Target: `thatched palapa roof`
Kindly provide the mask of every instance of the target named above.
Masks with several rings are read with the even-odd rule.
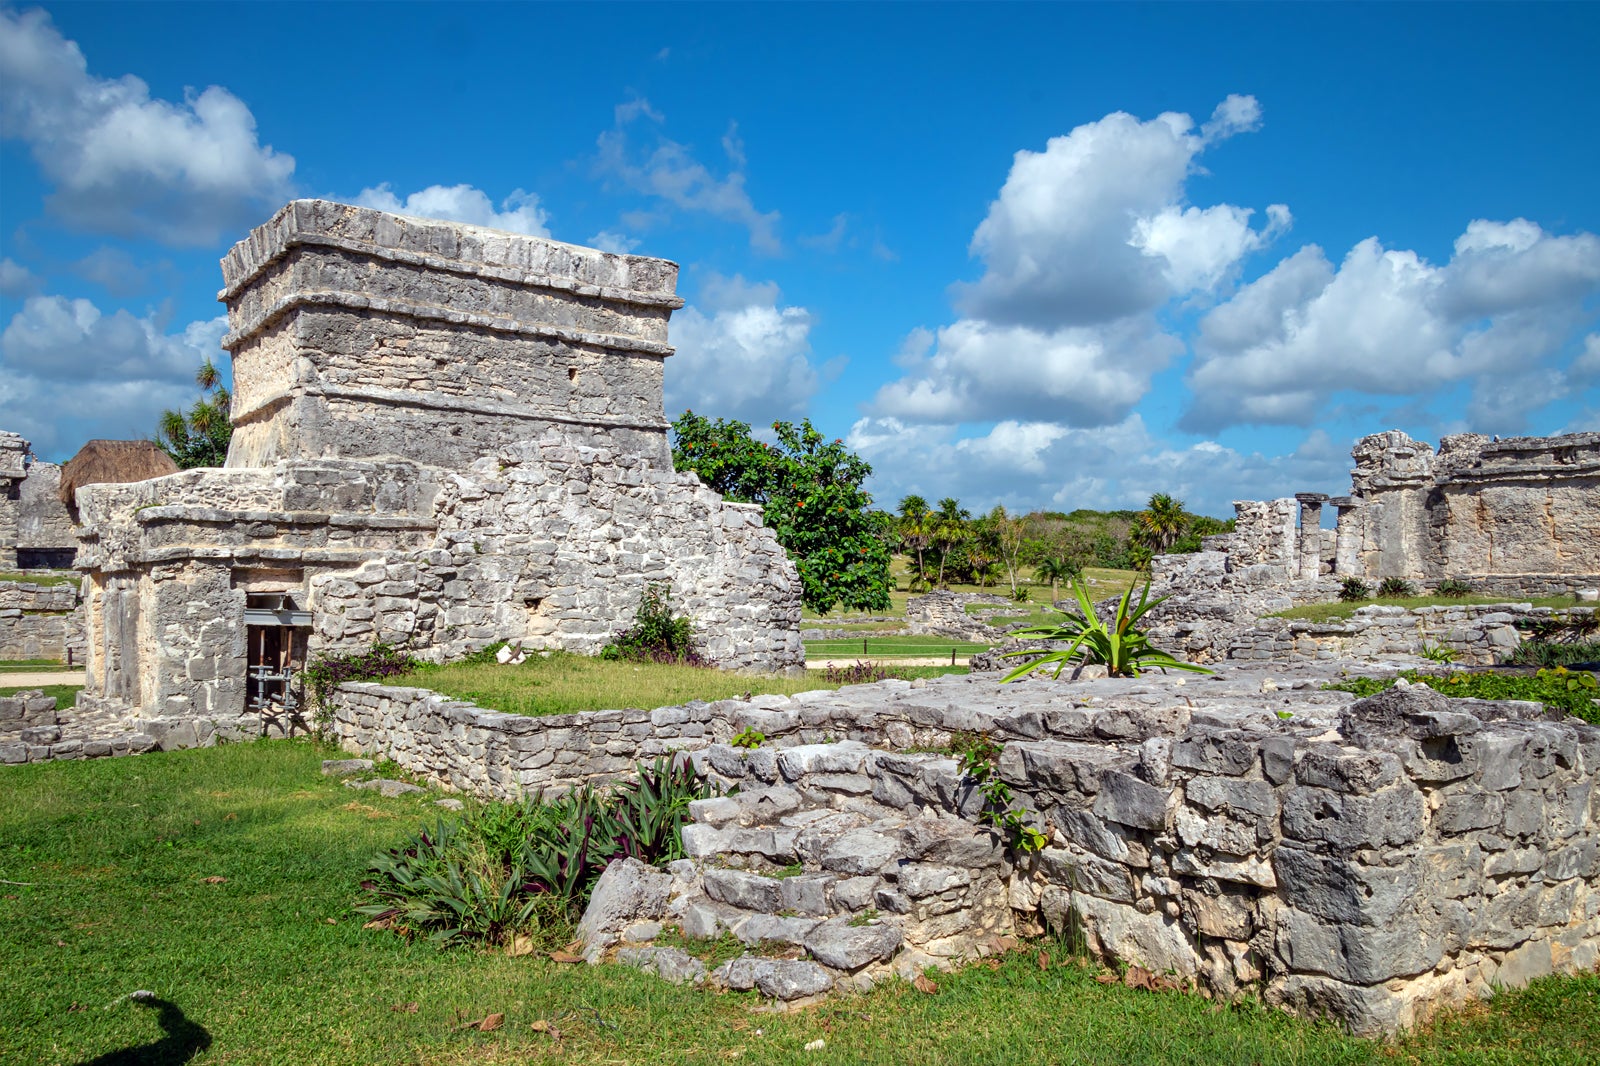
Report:
[[[91,440],[61,467],[60,498],[76,518],[75,492],[85,485],[108,483],[113,484],[137,482],[178,472],[179,468],[173,460],[154,443],[149,441]]]

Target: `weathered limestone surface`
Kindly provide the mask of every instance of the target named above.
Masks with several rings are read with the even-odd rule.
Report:
[[[336,695],[332,728],[349,750],[384,757],[450,786],[498,797],[614,777],[639,759],[678,749],[715,777],[742,785],[738,796],[695,803],[684,843],[692,859],[658,884],[653,911],[587,923],[593,942],[666,977],[754,987],[754,957],[703,975],[649,943],[665,922],[694,935],[792,942],[814,958],[803,973],[765,972],[765,994],[790,1002],[998,949],[1006,936],[1078,923],[1096,953],[1191,977],[1218,995],[1256,990],[1270,1003],[1342,1019],[1358,1032],[1385,1032],[1421,1021],[1434,1009],[1554,971],[1576,972],[1600,962],[1600,730],[1574,719],[1549,719],[1536,705],[1449,700],[1419,685],[1363,700],[1319,687],[1336,670],[1315,664],[1227,665],[1217,677],[1026,683],[998,688],[985,676],[882,683],[826,693],[533,719],[503,715],[413,689],[348,684]],[[906,751],[945,744],[955,730],[983,730],[1003,743],[998,770],[1050,844],[1036,856],[1011,852],[980,820],[982,798],[951,757]],[[746,727],[766,733],[769,743],[750,751],[726,743]],[[878,918],[851,926],[869,908]]]
[[[76,540],[71,519],[59,498],[60,466],[39,461],[32,456],[28,442],[16,433],[0,431],[0,571],[21,568],[63,568],[71,565],[71,556]]]
[[[88,685],[79,703],[87,711],[249,735],[305,728],[300,718],[268,723],[245,711],[248,635],[244,614],[251,595],[281,595],[310,617],[309,654],[354,650],[381,639],[433,660],[456,656],[499,640],[592,653],[630,623],[648,583],[669,584],[672,607],[694,619],[705,656],[728,668],[782,670],[802,664],[798,575],[755,508],[728,502],[669,465],[660,373],[676,276],[675,264],[318,201],[296,201],[234,248],[224,262],[234,359],[234,437],[226,469],[189,471],[130,485],[95,485],[81,489],[80,569],[87,571]]]
[[[81,661],[83,650],[83,617],[77,584],[51,585],[5,581],[0,583],[0,660],[49,659],[67,660],[70,651],[74,662]]]
[[[26,476],[25,459],[28,444],[16,433],[0,431],[0,570],[13,570],[17,565],[16,550],[20,519],[21,483]]]
[[[662,372],[669,314],[683,303],[675,294],[676,263],[621,255],[467,225],[400,216],[326,201],[292,202],[228,253],[222,263],[231,330],[223,343],[233,354],[236,383],[229,467],[267,465],[279,459],[403,456],[442,466],[465,466],[506,441],[539,438],[558,428],[575,440],[669,463],[662,407]]]
[[[1464,615],[1456,607],[1439,614],[1372,608],[1340,627],[1262,618],[1295,605],[1335,600],[1342,579],[1402,578],[1425,588],[1447,579],[1464,580],[1478,593],[1523,597],[1586,594],[1600,586],[1600,432],[1498,441],[1470,433],[1443,438],[1439,452],[1397,430],[1363,438],[1353,450],[1352,496],[1331,498],[1315,492],[1272,501],[1237,501],[1235,533],[1209,538],[1199,554],[1157,557],[1153,565],[1154,593],[1169,598],[1148,616],[1156,645],[1204,662],[1232,656],[1247,658],[1417,653],[1425,642],[1451,647],[1479,665],[1500,661],[1519,641],[1510,619],[1498,619],[1485,630],[1475,618],[1520,611],[1504,604]],[[1336,507],[1337,530],[1319,528],[1324,503]]]
[[[1447,650],[1454,654],[1453,663],[1485,667],[1506,661],[1522,642],[1524,629],[1553,627],[1579,633],[1595,631],[1595,609],[1582,607],[1565,609],[1535,608],[1525,602],[1414,608],[1374,605],[1356,609],[1348,620],[1333,622],[1264,618],[1230,638],[1227,650],[1228,659],[1270,659],[1367,660],[1421,654],[1428,646]]]

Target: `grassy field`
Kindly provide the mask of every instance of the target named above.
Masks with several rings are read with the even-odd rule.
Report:
[[[310,742],[266,741],[248,745],[0,769],[0,879],[27,884],[0,884],[0,1063],[66,1064],[124,1051],[118,1062],[230,1064],[726,1063],[1126,1064],[1356,1066],[1387,1064],[1526,1066],[1593,1062],[1600,1053],[1600,976],[1547,979],[1392,1044],[1365,1041],[1247,1004],[1226,1009],[1193,995],[1143,992],[1095,982],[1095,972],[1048,943],[954,974],[935,976],[937,991],[928,995],[897,982],[790,1014],[761,1014],[756,996],[677,988],[622,967],[562,966],[543,958],[439,951],[362,927],[352,909],[368,857],[437,813],[428,794],[385,800],[320,776],[317,762],[338,752]],[[107,1006],[134,989],[150,989],[170,1007]],[[490,1033],[462,1027],[499,1012],[504,1024]]]
[[[839,688],[816,671],[804,677],[746,674],[682,666],[608,661],[554,652],[548,658],[533,656],[519,666],[452,664],[423,667],[386,683],[422,687],[509,713],[540,715],[632,707],[650,709],[698,700],[712,701],[752,694],[794,694],[801,691]],[[906,676],[933,676],[937,670],[905,667]]]
[[[63,670],[68,669],[62,661],[57,659],[42,659],[0,660],[0,673],[8,671],[41,671],[58,669]]]
[[[807,660],[863,658],[875,660],[947,658],[953,650],[957,656],[964,657],[989,649],[989,644],[957,641],[947,637],[894,634],[877,638],[866,636],[859,639],[848,638],[805,641]]]
[[[1087,568],[1084,573],[1084,581],[1095,600],[1119,594],[1131,584],[1142,579],[1135,571]],[[904,617],[907,600],[926,593],[908,591],[907,585],[910,577],[909,563],[904,557],[896,556],[892,568],[896,586],[891,592],[891,609],[880,615]],[[951,592],[982,593],[1010,598],[1010,583],[1003,579],[994,586],[985,586],[951,583],[946,586]],[[837,608],[825,616],[808,609],[803,612],[806,622],[828,623],[830,628],[860,614]],[[1029,591],[1034,604],[1046,603],[1050,598],[1050,587],[1029,582],[1025,586]],[[1067,585],[1058,587],[1058,596],[1070,598],[1072,593]]]
[[[57,698],[57,705],[59,709],[75,706],[77,696],[84,686],[70,685],[52,685],[24,687],[13,686],[9,687],[0,684],[0,696],[13,695],[22,691],[31,691],[37,689],[47,696],[53,696]]]
[[[1489,604],[1512,602],[1529,602],[1536,607],[1572,607],[1576,601],[1570,596],[1565,596],[1527,599],[1519,597],[1496,597],[1472,595],[1455,598],[1432,596],[1401,597],[1373,599],[1362,601],[1313,604],[1293,608],[1268,616],[1321,622],[1347,619],[1359,608],[1369,606],[1396,606],[1408,608]]]
[[[0,571],[0,582],[21,582],[44,586],[53,586],[71,584],[76,584],[82,579],[81,575],[74,573],[65,573],[57,574],[47,572],[43,573],[32,571]]]

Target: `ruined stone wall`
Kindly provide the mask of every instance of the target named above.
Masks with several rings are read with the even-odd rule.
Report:
[[[84,654],[83,615],[76,584],[49,585],[0,581],[0,660],[53,659],[81,663]]]
[[[52,568],[70,567],[77,540],[73,522],[59,495],[61,468],[55,464],[36,461],[29,465],[27,475],[20,487],[17,541],[18,549],[28,549],[28,554],[39,561],[46,553],[57,557],[41,559]]]
[[[231,330],[223,345],[233,352],[235,382],[229,467],[263,466],[284,458],[400,456],[448,467],[463,467],[506,441],[562,433],[577,441],[668,462],[661,382],[669,313],[683,302],[674,294],[677,266],[667,261],[620,255],[476,227],[396,215],[323,201],[294,201],[231,250],[222,263]]]
[[[316,592],[326,645],[371,639],[369,633],[453,657],[498,639],[592,655],[632,621],[647,582],[667,583],[673,610],[692,619],[701,653],[723,668],[786,669],[803,665],[797,573],[754,505],[728,504],[691,474],[661,471],[641,459],[549,440],[512,445],[444,483],[439,509],[439,533],[432,552],[416,560],[399,560],[378,580],[360,576],[321,583]]]
[[[1450,700],[1419,686],[1363,700],[1319,687],[1337,671],[1312,667],[1227,668],[1216,677],[1026,683],[998,688],[990,678],[958,677],[673,708],[537,718],[503,715],[429,693],[370,685],[343,685],[334,702],[332,729],[347,748],[385,757],[441,783],[499,797],[612,777],[638,758],[677,749],[743,791],[735,798],[696,803],[684,846],[696,863],[671,918],[693,935],[793,942],[813,950],[807,995],[982,952],[993,936],[1079,926],[1097,954],[1188,977],[1221,994],[1255,990],[1271,1003],[1340,1019],[1362,1033],[1395,1031],[1444,1006],[1557,970],[1579,972],[1600,961],[1600,730],[1573,719],[1546,720],[1535,705]],[[1007,851],[979,817],[984,799],[950,756],[913,752],[947,742],[956,730],[981,730],[1003,742],[998,770],[1048,844],[1036,856]],[[873,925],[871,952],[830,951],[838,925]],[[749,727],[772,741],[753,751],[730,747],[726,740]],[[718,979],[741,987],[737,968]]]
[[[16,551],[20,522],[21,481],[27,476],[24,463],[27,445],[19,435],[0,430],[0,570],[14,570],[17,564]]]
[[[1593,587],[1600,579],[1600,432],[1502,440],[1467,433],[1443,438],[1438,452],[1399,431],[1365,437],[1352,452],[1358,465],[1352,476],[1354,492],[1362,501],[1349,518],[1359,531],[1360,547],[1356,576],[1379,578],[1392,576],[1430,583],[1449,578],[1463,579],[1488,591],[1536,593],[1559,587]]]
[[[1231,638],[1226,657],[1241,660],[1353,659],[1368,660],[1420,655],[1429,647],[1450,651],[1461,665],[1486,666],[1505,662],[1522,642],[1522,627],[1552,625],[1591,629],[1594,625],[1594,608],[1550,609],[1521,604],[1489,604],[1415,608],[1373,605],[1357,609],[1347,621],[1319,622],[1295,619],[1265,618]]]

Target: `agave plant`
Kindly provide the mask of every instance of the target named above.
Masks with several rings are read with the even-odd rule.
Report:
[[[1013,637],[1069,642],[1067,648],[1051,651],[1023,650],[1005,653],[1005,657],[1038,656],[1002,679],[1002,683],[1013,681],[1043,666],[1055,665],[1054,678],[1070,665],[1105,665],[1110,676],[1137,677],[1145,669],[1175,669],[1200,673],[1212,673],[1204,667],[1180,660],[1154,647],[1136,624],[1145,614],[1166,598],[1149,599],[1150,584],[1147,579],[1137,604],[1132,604],[1132,585],[1127,589],[1119,601],[1113,620],[1109,625],[1098,616],[1085,585],[1075,580],[1071,586],[1080,609],[1059,611],[1065,618],[1061,624],[1036,626],[1014,631]]]

